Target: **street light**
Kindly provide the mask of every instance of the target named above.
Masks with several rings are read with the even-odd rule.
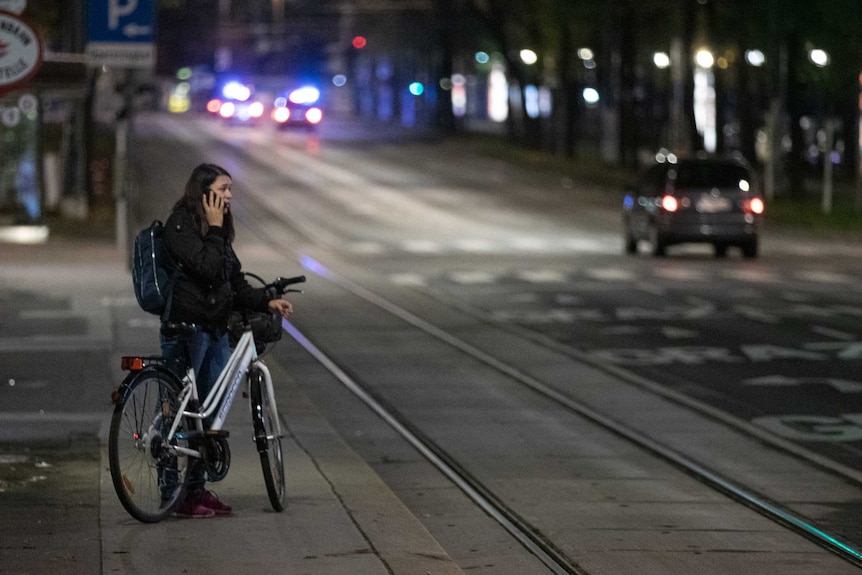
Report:
[[[822,68],[828,65],[830,60],[828,53],[824,50],[815,48],[810,50],[808,54],[809,60],[816,66]]]
[[[695,61],[699,67],[707,69],[712,68],[715,62],[714,57],[710,51],[706,49],[699,49],[695,56]]]
[[[765,56],[761,50],[755,49],[750,50],[746,50],[745,57],[748,64],[754,67],[762,67],[765,63]]]

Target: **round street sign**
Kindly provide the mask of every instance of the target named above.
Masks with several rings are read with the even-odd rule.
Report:
[[[0,92],[5,92],[27,81],[38,69],[42,61],[42,47],[39,37],[30,26],[17,16],[8,12],[0,11]]]

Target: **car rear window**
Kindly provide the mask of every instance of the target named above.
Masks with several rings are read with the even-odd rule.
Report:
[[[738,187],[740,180],[749,180],[750,176],[745,168],[735,164],[711,162],[704,162],[700,163],[682,163],[676,169],[676,188],[724,187]]]

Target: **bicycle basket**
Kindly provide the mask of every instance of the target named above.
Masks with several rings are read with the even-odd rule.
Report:
[[[245,331],[250,327],[253,333],[256,344],[272,343],[280,339],[282,335],[282,327],[281,316],[267,312],[244,312],[235,311],[231,313],[228,325],[228,330],[232,347],[234,346]]]

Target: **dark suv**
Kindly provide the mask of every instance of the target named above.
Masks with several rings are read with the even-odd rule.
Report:
[[[664,256],[669,245],[685,243],[711,243],[717,257],[726,256],[728,246],[740,247],[745,258],[755,258],[758,253],[758,236],[764,212],[764,202],[757,189],[753,173],[743,161],[735,158],[708,156],[681,158],[668,154],[659,162],[646,169],[636,186],[628,189],[623,204],[623,220],[625,251],[631,254],[636,254],[639,240],[649,241],[654,255]]]

